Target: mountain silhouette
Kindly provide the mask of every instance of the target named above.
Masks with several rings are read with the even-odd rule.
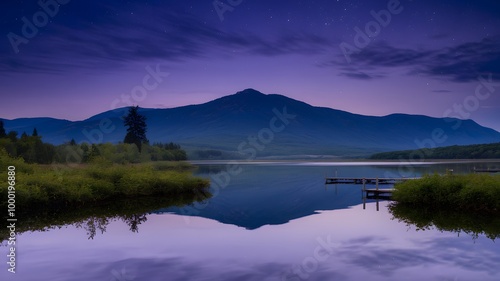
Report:
[[[246,89],[235,94],[219,98],[203,104],[164,109],[140,109],[140,113],[146,116],[148,128],[147,135],[150,142],[177,142],[190,152],[198,150],[220,150],[236,158],[297,155],[316,155],[361,156],[377,152],[407,149],[415,149],[421,146],[438,146],[461,145],[500,142],[500,133],[492,129],[484,127],[471,120],[459,120],[452,118],[436,118],[420,115],[396,114],[380,117],[361,115],[324,107],[317,107],[277,94],[264,94],[253,89]],[[122,142],[126,132],[121,119],[129,108],[120,108],[96,115],[82,121],[71,121],[48,118],[24,118],[9,120],[4,120],[6,131],[31,132],[36,127],[43,140],[55,144],[60,144],[74,139],[78,142]],[[252,138],[257,141],[257,146],[249,144]],[[291,118],[283,120],[283,114]]]

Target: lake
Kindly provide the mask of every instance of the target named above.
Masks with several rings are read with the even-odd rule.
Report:
[[[16,274],[7,273],[8,265],[4,262],[0,280],[49,280],[53,281],[88,280],[163,280],[395,280],[500,280],[500,243],[489,235],[498,225],[481,224],[485,231],[472,232],[448,221],[436,227],[423,227],[395,218],[389,209],[390,201],[364,200],[360,185],[325,185],[325,176],[353,177],[417,177],[427,173],[443,173],[448,169],[453,169],[453,173],[464,173],[476,168],[499,168],[500,162],[425,162],[410,166],[387,162],[259,162],[245,163],[201,162],[195,174],[211,179],[212,198],[187,206],[156,208],[143,214],[104,218],[89,218],[81,222],[48,228],[44,231],[24,232],[17,235]],[[0,249],[6,254],[7,248],[5,240]],[[487,222],[496,223],[495,217]],[[445,225],[452,225],[448,231]]]

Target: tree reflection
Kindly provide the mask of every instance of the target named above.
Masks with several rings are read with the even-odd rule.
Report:
[[[147,217],[146,214],[133,214],[131,215],[122,217],[121,219],[130,227],[130,231],[137,233],[138,231],[138,226],[142,223],[147,221]]]
[[[406,206],[402,204],[394,203],[389,205],[389,209],[394,219],[416,227],[419,230],[425,231],[434,227],[439,230],[457,233],[465,233],[471,236],[474,240],[478,239],[482,234],[493,241],[500,237],[500,216],[497,214],[478,214],[467,212],[462,212],[455,210],[438,209],[410,206]]]
[[[114,221],[120,220],[129,226],[130,231],[137,233],[141,224],[147,222],[147,215],[157,210],[174,206],[180,207],[197,202],[202,202],[208,199],[212,196],[207,190],[203,192],[194,192],[190,195],[179,195],[178,197],[160,198],[150,198],[128,199],[117,200],[103,205],[76,209],[55,209],[51,210],[43,209],[32,209],[23,213],[16,213],[18,220],[16,223],[16,232],[20,233],[28,231],[47,231],[51,229],[72,225],[79,229],[85,229],[88,239],[94,239],[95,235],[105,233],[109,224]],[[0,241],[5,242],[9,236],[8,228],[0,229]]]
[[[89,238],[89,239],[93,239],[95,236],[97,232],[98,229],[102,235],[105,231],[106,233],[106,228],[110,221],[109,218],[105,217],[97,217],[93,216],[84,220],[74,223],[74,224],[76,228],[81,228],[85,229]]]
[[[93,239],[97,233],[104,234],[109,223],[118,219],[119,219],[129,226],[131,232],[138,233],[139,229],[139,225],[147,221],[147,216],[146,212],[141,214],[129,214],[121,216],[113,217],[98,217],[92,216],[80,221],[73,223],[76,228],[81,228],[85,230],[89,239]],[[163,206],[159,208],[168,207],[169,206]]]

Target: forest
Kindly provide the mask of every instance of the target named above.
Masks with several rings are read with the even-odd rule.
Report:
[[[194,177],[191,172],[193,167],[185,162],[164,162],[186,160],[186,154],[177,143],[155,143],[150,145],[146,137],[146,127],[145,118],[137,113],[138,107],[130,109],[124,123],[128,128],[123,143],[114,144],[108,143],[95,144],[83,143],[77,144],[74,140],[57,146],[43,142],[35,127],[31,135],[24,133],[19,137],[16,131],[6,132],[0,119],[0,167],[9,167],[9,186],[0,186],[0,206],[7,209],[8,197],[12,193],[17,195],[15,202],[20,205],[29,206],[31,211],[36,208],[58,212],[76,207],[98,205],[115,200],[163,196],[181,201],[188,198],[189,203],[200,198],[199,194],[207,197],[208,180]],[[0,174],[8,172],[4,168]]]
[[[415,150],[394,151],[390,152],[378,153],[371,156],[370,159],[380,160],[401,159],[500,159],[500,142],[498,143],[482,144],[461,146],[457,145],[444,147],[431,148],[427,148]]]
[[[122,143],[114,144],[110,143],[92,144],[85,142],[78,144],[73,140],[61,145],[54,145],[42,142],[43,137],[39,135],[35,127],[31,135],[26,134],[24,131],[19,138],[17,132],[13,131],[6,133],[1,120],[0,123],[0,149],[4,149],[10,157],[17,158],[21,158],[27,163],[47,164],[58,163],[88,163],[99,156],[112,162],[122,164],[155,161],[180,161],[188,159],[186,153],[179,144],[171,143],[145,143],[141,145],[141,149],[134,143]]]

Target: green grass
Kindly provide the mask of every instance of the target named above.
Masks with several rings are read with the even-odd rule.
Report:
[[[188,163],[181,163],[129,164],[125,165],[114,164],[101,158],[96,160],[92,164],[67,166],[61,165],[46,165],[26,164],[22,160],[10,158],[4,151],[0,151],[0,181],[4,183],[0,185],[0,208],[7,210],[7,200],[8,188],[6,184],[7,178],[7,167],[11,165],[16,167],[16,204],[18,211],[23,209],[75,207],[100,204],[112,200],[127,198],[133,198],[153,196],[180,196],[205,192],[209,184],[208,180],[193,177]]]
[[[487,213],[500,213],[500,176],[488,174],[466,174],[462,175],[427,175],[420,179],[412,180],[396,184],[393,199],[399,203],[408,206],[426,207],[438,209],[456,210],[457,211]]]

